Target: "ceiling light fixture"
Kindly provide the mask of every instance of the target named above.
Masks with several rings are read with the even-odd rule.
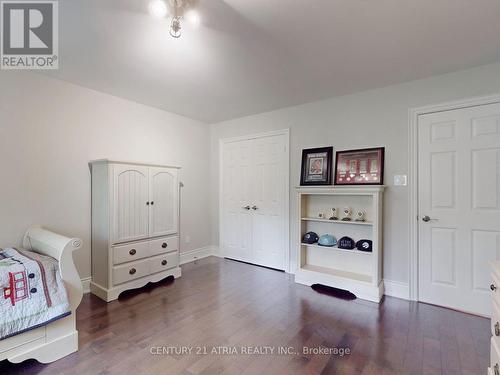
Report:
[[[149,5],[149,10],[152,15],[158,18],[165,18],[169,12],[172,16],[170,24],[170,35],[175,38],[179,38],[181,36],[182,20],[186,20],[195,27],[199,26],[200,22],[200,17],[197,11],[193,8],[197,1],[198,0],[167,0],[169,5],[163,0],[152,0]]]
[[[167,15],[168,11],[168,9],[166,3],[162,0],[154,0],[150,2],[149,6],[149,10],[150,14],[156,18],[163,18]]]

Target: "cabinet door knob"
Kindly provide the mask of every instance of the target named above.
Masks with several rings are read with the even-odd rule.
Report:
[[[258,207],[254,205],[254,206],[251,207],[251,209],[255,211],[256,209],[257,211]]]
[[[164,266],[167,265],[168,261],[167,263],[167,260],[162,260],[161,264]]]
[[[154,201],[151,201],[151,205],[154,205]]]
[[[131,249],[129,252],[130,256],[131,254],[132,256],[136,254],[136,249]]]
[[[497,321],[494,327],[495,333],[496,336],[500,336],[500,323],[498,322]]]
[[[490,290],[492,291],[496,291],[497,287],[493,284],[490,285]]]
[[[146,205],[149,205],[150,203],[151,202],[146,202]]]
[[[168,244],[167,246],[167,243],[164,242],[162,245],[162,248],[167,248]]]
[[[248,205],[246,206],[241,207],[246,210],[250,210],[250,206]]]
[[[133,268],[129,270],[129,274],[132,275],[136,273],[136,269],[134,268]]]

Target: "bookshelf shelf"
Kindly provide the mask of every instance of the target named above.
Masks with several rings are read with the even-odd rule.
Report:
[[[328,186],[324,187],[296,187],[299,219],[297,240],[298,266],[295,276],[295,282],[310,286],[317,283],[348,290],[353,293],[359,298],[379,303],[383,295],[382,268],[382,227],[382,214],[384,186],[367,186],[345,187]],[[305,234],[311,231],[319,235],[326,234],[333,234],[338,240],[345,235],[356,241],[363,239],[372,240],[372,252],[366,252],[355,249],[352,250],[321,246],[316,243],[312,244],[303,243],[302,239]],[[315,217],[320,213],[327,214],[332,207],[340,210],[345,207],[349,207],[353,210],[362,209],[366,212],[366,221],[351,221],[333,220]]]

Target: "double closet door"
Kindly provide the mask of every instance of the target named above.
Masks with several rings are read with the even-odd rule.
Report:
[[[280,134],[270,136],[234,141],[221,142],[221,246],[223,257],[234,259],[269,267],[284,270],[287,245],[287,221],[285,215],[287,211],[288,193],[288,134]]]
[[[112,202],[112,225],[113,243],[122,243],[146,238],[170,235],[178,232],[178,169],[172,168],[118,164],[113,166],[112,183],[114,191]]]

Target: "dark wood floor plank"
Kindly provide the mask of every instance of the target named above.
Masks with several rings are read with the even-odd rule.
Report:
[[[346,301],[316,293],[310,288],[294,283],[292,275],[228,260],[211,257],[183,266],[183,277],[174,281],[168,280],[123,294],[119,300],[108,304],[91,295],[85,295],[76,315],[81,347],[78,352],[52,364],[43,365],[31,360],[17,365],[0,361],[0,374],[154,375],[159,374],[203,375],[220,374],[285,374],[386,375],[485,374],[489,356],[489,320],[433,306],[386,297],[381,305],[360,300]],[[206,347],[208,354],[184,353],[153,355],[151,349],[157,347]],[[294,354],[274,354],[251,355],[241,353],[241,347],[293,348]],[[320,348],[348,347],[352,353],[344,356],[325,354],[303,353],[303,347]],[[238,354],[209,354],[212,348],[237,348]]]

